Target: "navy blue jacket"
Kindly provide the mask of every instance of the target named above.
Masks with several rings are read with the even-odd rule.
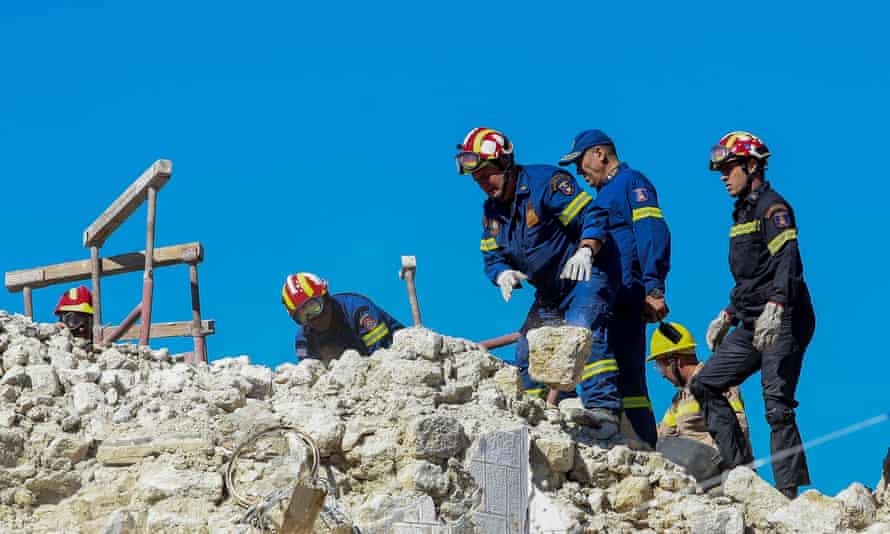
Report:
[[[387,348],[392,344],[393,332],[404,327],[401,323],[392,317],[366,297],[355,293],[340,293],[328,296],[326,305],[333,305],[333,316],[331,326],[324,332],[313,331],[309,326],[300,326],[295,341],[297,361],[308,358],[317,359],[327,359],[339,357],[346,349],[353,349],[366,356],[380,348]]]
[[[616,174],[598,189],[597,203],[608,210],[607,229],[618,248],[621,262],[621,285],[628,288],[641,284],[647,294],[655,289],[665,291],[665,280],[670,268],[670,233],[659,205],[655,188],[644,175],[632,169],[625,163],[621,163]],[[600,227],[601,221],[594,219],[584,221],[585,233],[588,226]]]
[[[528,275],[530,283],[537,288],[539,297],[552,298],[560,297],[574,282],[559,279],[564,264],[576,251],[582,239],[596,239],[604,243],[603,249],[595,257],[595,265],[609,273],[609,259],[617,268],[617,259],[614,248],[610,244],[605,230],[608,214],[589,194],[581,189],[574,178],[558,167],[547,165],[519,166],[514,198],[509,205],[492,199],[485,200],[481,246],[485,274],[496,286],[498,274],[509,269],[516,270]]]

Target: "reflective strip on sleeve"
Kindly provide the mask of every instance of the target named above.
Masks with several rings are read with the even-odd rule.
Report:
[[[788,229],[782,232],[768,243],[768,248],[771,254],[774,255],[789,241],[797,239],[797,229]]]
[[[697,414],[701,411],[700,404],[694,399],[692,399],[687,401],[680,404],[677,408],[676,412],[677,416],[685,416]]]
[[[669,427],[677,427],[676,417],[673,411],[668,411],[670,412],[666,413],[662,421],[662,424]]]
[[[651,409],[651,402],[648,397],[642,396],[635,396],[631,397],[623,397],[623,406],[625,409],[644,408]]]
[[[545,388],[532,388],[524,390],[526,391],[524,392],[528,395],[539,398],[543,398],[545,390]]]
[[[632,218],[633,222],[646,218],[656,218],[663,219],[663,214],[661,209],[656,207],[643,207],[632,210]]]
[[[496,250],[498,246],[494,238],[490,238],[481,240],[480,250],[484,252]]]
[[[564,225],[568,225],[575,217],[580,212],[582,208],[588,204],[592,199],[591,195],[582,191],[579,195],[574,198],[563,210],[559,217],[560,222]]]
[[[737,399],[735,400],[729,401],[731,405],[735,412],[744,412],[744,405],[742,401]]]
[[[385,323],[381,323],[376,327],[372,330],[366,334],[362,336],[362,340],[367,347],[371,347],[373,345],[378,342],[389,333],[389,329]]]
[[[760,220],[756,220],[748,223],[740,224],[732,226],[730,230],[730,238],[732,238],[743,235],[754,233],[760,230]]]
[[[614,359],[606,359],[585,365],[582,376],[582,381],[599,374],[611,371],[618,371],[617,361]]]

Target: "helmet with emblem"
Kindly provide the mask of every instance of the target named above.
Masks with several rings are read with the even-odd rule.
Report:
[[[489,128],[479,127],[471,130],[466,136],[463,142],[457,146],[458,152],[455,158],[459,174],[470,174],[490,164],[494,164],[502,170],[509,168],[513,163],[513,145],[502,132]]]
[[[723,136],[711,150],[709,168],[713,171],[718,170],[721,165],[734,161],[743,160],[750,158],[756,159],[766,166],[766,161],[770,153],[765,143],[758,137],[750,132],[742,131],[733,131]]]
[[[92,304],[92,296],[89,290],[82,285],[76,288],[71,288],[62,295],[55,308],[54,314],[60,316],[65,312],[78,312],[93,315],[94,311]]]
[[[323,301],[329,290],[327,281],[312,273],[304,272],[288,275],[283,287],[281,299],[288,312],[301,323],[321,313],[324,305]]]

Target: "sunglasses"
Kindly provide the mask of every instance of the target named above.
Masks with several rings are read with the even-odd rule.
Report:
[[[317,297],[308,300],[296,310],[291,312],[291,316],[298,324],[304,324],[320,316],[324,310],[324,302],[323,298]]]
[[[492,163],[492,160],[482,158],[478,153],[470,152],[460,152],[455,156],[455,160],[459,174],[471,174],[486,166],[488,164]]]

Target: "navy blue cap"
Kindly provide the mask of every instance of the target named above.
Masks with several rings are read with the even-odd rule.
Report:
[[[598,129],[590,129],[580,133],[574,138],[572,146],[571,152],[565,155],[560,159],[559,164],[563,166],[571,164],[581,157],[586,150],[593,147],[603,145],[614,145],[612,139],[602,131]]]

